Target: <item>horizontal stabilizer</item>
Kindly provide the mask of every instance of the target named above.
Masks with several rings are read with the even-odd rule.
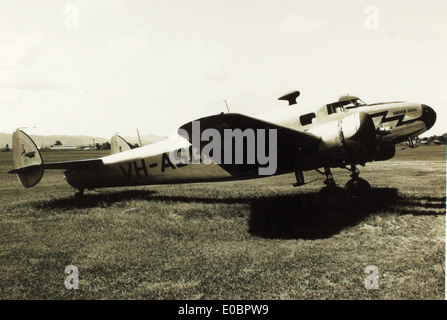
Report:
[[[42,168],[42,165],[37,164],[35,165],[31,165],[15,169],[8,171],[8,174],[22,174],[20,173],[28,174],[34,171],[34,170]]]
[[[45,164],[41,164],[31,165],[23,167],[17,168],[8,172],[8,174],[12,174],[16,173],[16,174],[28,172],[33,169],[40,168],[50,170],[71,170],[87,168],[91,168],[100,167],[104,165],[103,161],[100,159],[87,159],[85,160],[67,161],[61,162],[57,162]]]
[[[44,164],[44,169],[51,170],[73,170],[78,169],[91,168],[100,167],[104,165],[102,160],[100,159],[87,159],[83,160],[67,161],[61,162],[57,162]]]

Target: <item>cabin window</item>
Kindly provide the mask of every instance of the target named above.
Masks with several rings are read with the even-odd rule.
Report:
[[[344,102],[339,102],[327,105],[327,109],[328,115],[335,113],[339,113],[344,112],[346,111],[344,105],[348,104],[350,102],[348,101],[342,101]]]
[[[310,113],[308,114],[307,114],[300,116],[300,121],[302,126],[303,126],[307,125],[312,124],[312,120],[317,117],[315,113]]]

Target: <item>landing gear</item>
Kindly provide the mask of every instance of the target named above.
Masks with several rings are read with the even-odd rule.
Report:
[[[294,184],[292,185],[295,187],[301,186],[305,184],[305,181],[304,176],[302,171],[297,170],[296,172],[295,170],[295,175],[297,182]]]
[[[324,181],[325,187],[321,189],[318,195],[319,201],[323,202],[328,205],[333,206],[342,206],[347,203],[351,199],[359,199],[371,192],[371,185],[365,180],[359,177],[359,170],[354,166],[356,165],[351,165],[350,171],[352,172],[351,176],[351,180],[347,182],[344,189],[337,186],[334,179],[332,174],[330,168],[326,167],[324,168],[324,172],[317,170],[320,174],[324,174],[326,176],[326,180]]]
[[[336,186],[335,181],[333,177],[332,173],[329,167],[325,167],[324,175],[326,176],[326,180],[324,182],[325,185],[328,186]]]
[[[348,181],[345,186],[346,191],[348,192],[351,198],[356,199],[361,197],[367,194],[371,191],[371,185],[365,180],[359,177],[359,170],[353,165],[352,164],[350,171],[352,172],[351,176],[351,180]]]
[[[318,199],[321,203],[330,207],[338,207],[342,204],[344,204],[349,200],[349,196],[346,190],[337,186],[334,179],[329,167],[324,167],[324,173],[318,170],[317,171],[325,175],[326,179],[324,182],[326,186],[319,191],[318,195]]]

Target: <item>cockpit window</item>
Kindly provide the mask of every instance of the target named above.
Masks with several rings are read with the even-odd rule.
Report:
[[[345,107],[349,109],[350,108],[352,108],[362,106],[367,104],[362,100],[360,99],[354,99],[356,100],[343,101],[348,103]]]
[[[330,104],[327,105],[327,110],[329,115],[330,114],[344,112],[346,111],[346,109],[354,108],[362,106],[367,104],[365,102],[358,98],[356,99],[348,100],[344,100]]]

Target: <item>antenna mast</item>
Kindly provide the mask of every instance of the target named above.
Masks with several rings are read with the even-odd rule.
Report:
[[[140,146],[141,148],[142,145],[140,136],[138,128],[137,129],[137,133]]]
[[[226,107],[228,111],[228,113],[230,113],[229,106],[228,108],[227,100],[224,100]]]

